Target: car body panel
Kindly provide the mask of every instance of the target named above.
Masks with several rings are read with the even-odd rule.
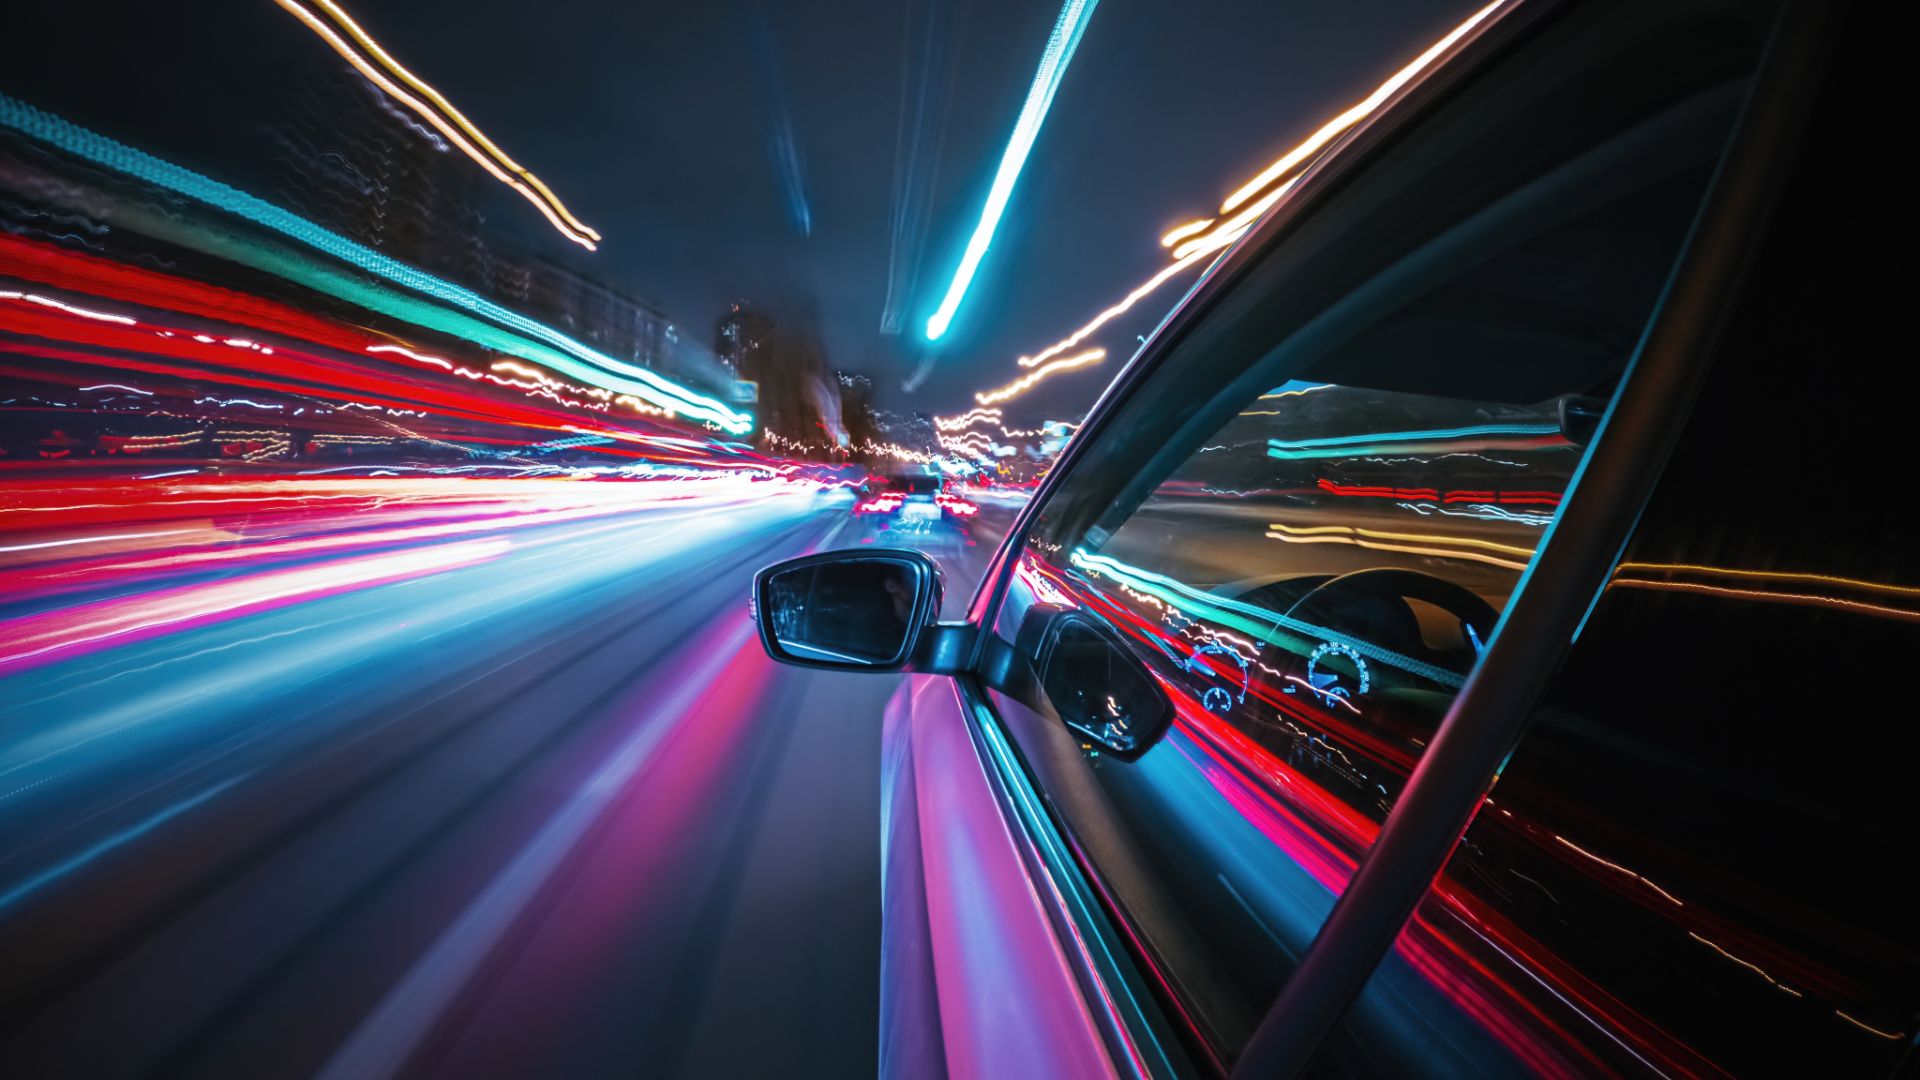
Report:
[[[1059,934],[1029,872],[1020,831],[1004,814],[975,746],[960,689],[950,678],[911,677],[890,701],[883,733],[883,1001],[880,1067],[883,1076],[1005,1077],[1009,1076],[1102,1077],[1118,1075]]]

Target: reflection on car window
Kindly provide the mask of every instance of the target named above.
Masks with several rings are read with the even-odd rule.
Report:
[[[1035,692],[999,706],[1169,1003],[1214,1060],[1230,1063],[1365,854],[1545,537],[1646,324],[1726,137],[1761,33],[1713,5],[1646,4],[1580,12],[1553,26],[1394,145],[1368,172],[1305,219],[1190,331],[1038,511],[994,631],[1036,667]],[[1121,760],[1063,721],[1070,705],[1048,700],[1047,646],[1062,626],[1097,623],[1173,703],[1173,723],[1137,761]],[[1434,957],[1425,972],[1440,979],[1457,957]],[[1597,91],[1630,73],[1635,83],[1613,95]],[[1099,688],[1073,686],[1075,701],[1097,700]]]
[[[910,565],[883,558],[850,561],[820,563],[786,570],[772,576],[767,585],[767,609],[761,616],[769,621],[776,641],[790,655],[803,660],[849,663],[887,664],[896,661],[907,638],[916,594]]]
[[[1905,679],[1920,648],[1920,581],[1909,501],[1879,465],[1909,459],[1920,373],[1863,359],[1904,331],[1903,284],[1850,256],[1847,245],[1875,228],[1893,185],[1892,147],[1859,135],[1872,121],[1853,117],[1870,75],[1838,62],[1842,82],[1808,110],[1816,125],[1786,186],[1711,376],[1614,573],[1493,790],[1395,948],[1354,1007],[1332,1055],[1344,1071],[1377,1063],[1383,1027],[1416,1012],[1427,1038],[1420,1064],[1439,1073],[1483,1069],[1489,1061],[1567,1075],[1888,1077],[1912,1070],[1920,1016],[1920,943],[1913,848],[1920,821],[1912,778],[1920,740]],[[1413,966],[1428,956],[1458,956],[1455,980],[1437,988]]]
[[[1261,970],[1233,970],[1253,956],[1291,953],[1304,943],[1379,829],[1444,711],[1488,640],[1583,454],[1559,419],[1578,395],[1525,406],[1328,384],[1287,382],[1262,394],[1209,437],[1111,532],[1087,537],[1047,559],[1028,557],[1022,576],[1044,589],[1028,612],[1069,607],[1110,627],[1174,702],[1176,720],[1154,757],[1133,766],[1093,759],[1092,766],[1124,813],[1154,816],[1158,827],[1242,847],[1202,870],[1214,910],[1198,925],[1239,925],[1271,939],[1264,950],[1223,952],[1209,963],[1221,979],[1263,986]],[[1256,1014],[1250,1001],[1235,1023]],[[1290,923],[1294,933],[1260,929]]]

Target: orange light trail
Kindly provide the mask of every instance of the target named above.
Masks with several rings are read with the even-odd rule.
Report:
[[[1214,218],[1203,218],[1174,227],[1162,236],[1160,242],[1162,247],[1169,247],[1178,241],[1203,230],[1213,223]]]
[[[1574,843],[1563,836],[1556,833],[1552,836],[1557,842],[1587,858],[1608,868],[1634,878],[1677,906],[1685,906],[1684,902],[1642,875],[1630,868],[1606,859]]]
[[[952,452],[972,457],[985,458],[991,456],[996,445],[989,436],[979,432],[970,432],[959,436],[939,435],[938,440],[942,448]]]
[[[1893,1041],[1903,1040],[1907,1037],[1904,1033],[1888,1032],[1871,1026],[1836,1008],[1835,1015],[1856,1027],[1881,1038]]]
[[[1176,258],[1187,258],[1210,253],[1223,249],[1238,240],[1270,209],[1293,188],[1299,177],[1289,179],[1207,232],[1175,247],[1173,252]]]
[[[1077,345],[1103,325],[1126,311],[1178,273],[1198,264],[1198,256],[1188,256],[1163,269],[1129,293],[1123,300],[1102,312],[1067,338],[1030,357],[1022,357],[1016,362],[1023,367],[1034,367],[1054,356]]]
[[[1671,564],[1632,562],[1621,562],[1616,569],[1616,573],[1644,572],[1692,572],[1708,576],[1759,579],[1789,582],[1834,584],[1859,589],[1920,597],[1920,586],[1905,586],[1810,572],[1776,571],[1726,568],[1697,564]]]
[[[1016,397],[1051,375],[1098,362],[1106,356],[1106,349],[1094,348],[1072,356],[1057,359],[996,390],[976,394],[974,399],[982,405],[989,405]]]
[[[1078,345],[1107,322],[1122,314],[1174,276],[1233,244],[1290,191],[1306,166],[1329,147],[1337,137],[1357,125],[1510,0],[1496,0],[1472,14],[1377,87],[1366,98],[1337,115],[1229,195],[1220,207],[1221,218],[1203,218],[1175,226],[1160,237],[1161,247],[1170,247],[1175,261],[1066,338],[1033,355],[1018,358],[1019,366],[1033,368]],[[989,395],[976,394],[976,400],[1006,400],[999,390]]]
[[[1378,109],[1382,104],[1504,4],[1508,0],[1497,0],[1469,16],[1446,35],[1380,85],[1366,98],[1338,115],[1231,194],[1221,205],[1221,213],[1230,212],[1281,177],[1291,172],[1319,153],[1334,139]]]
[[[1625,561],[1618,566],[1610,585],[1645,589],[1700,593],[1737,599],[1821,607],[1867,615],[1920,621],[1920,609],[1820,592],[1805,591],[1808,587],[1833,586],[1877,596],[1920,597],[1920,587],[1892,584],[1819,573],[1730,568],[1693,564],[1667,564]],[[1687,575],[1738,582],[1733,584],[1680,580],[1660,575]],[[1775,591],[1753,586],[1771,581],[1801,587],[1792,591]]]
[[[1524,570],[1535,549],[1473,538],[1438,534],[1403,533],[1346,526],[1293,527],[1272,522],[1268,538],[1296,544],[1327,543],[1347,544],[1367,549],[1475,561],[1517,571]],[[1516,556],[1521,558],[1504,558],[1486,551]],[[1485,549],[1485,551],[1460,550],[1464,547]]]
[[[274,1],[321,37],[338,54],[382,90],[430,123],[473,161],[526,198],[567,238],[590,250],[596,250],[601,235],[577,219],[541,180],[515,161],[475,127],[436,90],[415,76],[379,45],[332,0],[313,0],[334,26],[295,0]],[[387,77],[388,73],[439,107],[431,107]],[[353,39],[368,55],[363,55],[336,32],[335,25]]]
[[[958,431],[984,421],[1001,421],[1003,411],[993,408],[976,408],[956,417],[936,418],[936,426],[943,431]]]
[[[1692,582],[1622,578],[1616,577],[1610,584],[1615,586],[1657,590],[1703,593],[1733,598],[1807,606],[1825,607],[1854,613],[1889,617],[1909,621],[1920,621],[1920,610],[1870,603],[1821,594],[1776,592],[1759,589],[1745,589]]]

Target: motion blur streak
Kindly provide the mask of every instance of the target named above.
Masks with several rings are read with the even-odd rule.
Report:
[[[1440,57],[1475,27],[1509,1],[1497,0],[1468,17],[1414,60],[1394,74],[1360,102],[1334,117],[1307,139],[1290,150],[1227,197],[1221,205],[1221,214],[1231,212],[1278,179],[1297,168],[1325,148],[1333,139],[1374,112],[1395,93]]]
[[[1160,242],[1162,247],[1170,247],[1175,243],[1204,229],[1213,223],[1214,218],[1203,218],[1177,226],[1162,235]]]
[[[1002,416],[1001,410],[992,408],[976,408],[960,416],[951,418],[940,418],[936,420],[937,428],[942,431],[952,431],[961,430],[983,421],[999,421]]]
[[[298,0],[276,0],[277,4],[317,33],[342,57],[383,90],[437,128],[466,155],[532,203],[563,236],[593,251],[600,235],[573,216],[544,183],[504,153],[432,87],[420,80],[391,56],[331,0],[315,0],[318,7],[388,73],[434,103],[433,108],[393,84]]]
[[[1235,242],[1250,229],[1255,222],[1291,191],[1299,177],[1295,177],[1284,182],[1222,222],[1210,231],[1181,243],[1173,249],[1174,258],[1187,258],[1219,251]]]
[[[645,1061],[662,1075],[764,1075],[771,1047],[798,1072],[841,1076],[871,1067],[878,1005],[878,719],[893,682],[775,668],[751,641],[742,592],[757,565],[822,547],[909,541],[942,557],[961,597],[1011,511],[945,494],[945,516],[909,531],[874,515],[857,517],[816,467],[736,454],[707,439],[628,432],[709,463],[610,471],[584,464],[605,447],[571,446],[545,466],[525,460],[535,427],[510,444],[522,459],[488,462],[417,439],[337,457],[238,460],[199,440],[136,432],[199,431],[184,393],[238,403],[243,392],[40,364],[19,392],[105,410],[18,401],[81,433],[0,464],[0,728],[0,955],[0,1057],[26,1074],[127,1069],[166,1073],[594,1072],[608,1061]],[[160,340],[143,307],[114,325],[31,304],[46,333],[110,330],[276,364],[301,351],[281,334],[190,330]],[[506,406],[519,394],[398,354],[380,354],[393,379],[439,379]],[[201,406],[282,420],[297,404],[255,391],[255,403]],[[117,1016],[115,1040],[86,1039],[101,1015]]]
[[[214,241],[236,260],[256,262],[275,274],[297,280],[382,313],[426,325],[517,355],[612,391],[632,394],[735,435],[752,431],[752,417],[635,364],[613,358],[545,324],[488,299],[467,288],[423,272],[256,197],[90,131],[0,93],[0,124],[28,137],[133,178],[220,209],[400,286],[477,316],[476,320],[370,286],[367,282],[218,237]]]
[[[38,551],[43,561],[0,560],[0,583],[11,597],[41,599],[81,589],[148,583],[214,568],[253,569],[294,559],[620,516],[653,509],[722,510],[813,490],[777,481],[757,484],[724,474],[711,478],[592,485],[570,480],[396,479],[276,480],[178,483],[160,488],[134,482],[27,487],[0,490],[0,504],[12,516],[0,539],[14,529],[69,530],[114,520],[191,521],[194,528],[93,535],[0,546],[0,553]],[[53,550],[84,546],[112,546],[106,553]],[[25,633],[18,621],[0,623],[0,629]],[[74,496],[95,501],[74,505]]]
[[[423,550],[345,560],[322,567],[261,573],[235,582],[190,586],[0,622],[0,635],[7,643],[0,655],[0,676],[55,658],[70,656],[107,644],[138,641],[157,634],[267,610],[274,607],[473,564],[499,556],[511,546],[505,541],[451,544]]]
[[[1098,0],[1067,0],[1053,29],[1011,137],[995,175],[979,219],[941,304],[926,324],[926,338],[937,341],[948,329],[989,247],[1025,163]]]
[[[1475,561],[1518,571],[1525,569],[1535,549],[1467,537],[1418,533],[1403,533],[1348,526],[1292,527],[1274,522],[1267,537],[1289,543],[1300,544],[1334,543],[1351,545],[1367,549],[1437,556],[1445,558]],[[1503,553],[1514,558],[1503,558],[1489,552]]]
[[[1221,218],[1198,219],[1175,227],[1160,236],[1160,246],[1171,248],[1175,260],[1071,335],[1033,355],[1018,358],[1019,366],[1033,367],[1077,344],[1177,275],[1232,245],[1290,191],[1305,167],[1331,146],[1337,137],[1361,122],[1490,16],[1513,0],[1497,0],[1471,15],[1355,105],[1329,121],[1227,197],[1220,207]],[[985,396],[976,393],[976,399],[987,404]]]
[[[1693,582],[1617,577],[1609,584],[1613,586],[1680,592],[1695,592],[1730,598],[1831,608],[1858,614],[1886,617],[1911,621],[1920,621],[1920,610],[1866,602],[1821,594],[1795,593],[1753,589],[1744,589]]]
[[[1616,569],[1617,573],[1624,574],[1646,572],[1691,572],[1713,577],[1786,582],[1802,584],[1828,584],[1869,591],[1920,597],[1920,586],[1901,585],[1809,572],[1727,568],[1694,564],[1633,562],[1621,562]]]
[[[167,822],[210,800],[222,792],[247,778],[247,773],[216,784],[160,811],[142,821],[91,846],[0,893],[0,909],[4,909],[63,876],[72,872],[113,850],[146,835]]]
[[[1050,375],[1095,363],[1106,357],[1106,349],[1094,348],[1071,356],[1058,359],[996,390],[976,394],[975,398],[981,405],[989,405],[1018,396]]]
[[[691,707],[728,668],[740,666],[741,652],[751,636],[751,623],[741,617],[723,621],[691,650],[696,655],[669,699],[653,706],[649,717],[606,759],[520,853],[496,876],[364,1022],[319,1075],[325,1080],[391,1076],[399,1071],[410,1054],[538,892],[610,804],[649,762],[664,739],[689,718]]]
[[[1165,743],[1176,753],[1149,755],[1137,763],[1144,781],[1162,791],[1169,812],[1201,819],[1209,828],[1195,832],[1241,854],[1222,880],[1279,940],[1309,942],[1379,832],[1378,818],[1390,808],[1391,796],[1377,806],[1352,805],[1299,767],[1303,760],[1276,754],[1229,720],[1207,709],[1187,689],[1162,680],[1177,713]],[[1606,1071],[1592,1050],[1513,986],[1515,979],[1536,984],[1627,1054],[1664,1075],[1714,1075],[1710,1062],[1610,996],[1543,942],[1533,938],[1458,883],[1446,876],[1398,938],[1380,977],[1390,980],[1395,995],[1439,994],[1481,1019],[1491,1034],[1538,1075],[1577,1076]],[[1735,963],[1759,971],[1736,953],[1762,956],[1803,987],[1832,981],[1815,964],[1758,940],[1719,915],[1683,901],[1639,873],[1576,845],[1546,826],[1500,806],[1497,824],[1639,901],[1672,910],[1695,937]],[[1248,691],[1279,712],[1280,725],[1312,736],[1319,749],[1353,765],[1363,760],[1398,778],[1415,767],[1415,757],[1355,724],[1267,687]],[[1074,565],[1132,588],[1146,588],[1200,620],[1231,625],[1252,608],[1101,557],[1076,554]],[[1142,617],[1077,575],[1059,574],[1029,560],[1021,582],[1040,580],[1148,647],[1176,646],[1157,621]],[[1455,923],[1499,957],[1495,964],[1462,947]],[[1286,617],[1270,612],[1266,621],[1275,629],[1294,629]],[[1264,842],[1255,844],[1233,839],[1251,830]],[[1788,989],[1769,972],[1760,973],[1778,988]],[[1364,997],[1355,1008],[1375,1008]]]
[[[1198,265],[1200,260],[1198,255],[1183,258],[1161,270],[1130,292],[1118,303],[1101,312],[1086,324],[1064,339],[1030,357],[1021,357],[1018,362],[1022,367],[1033,367],[1077,344],[1114,318],[1124,313],[1180,272]]]

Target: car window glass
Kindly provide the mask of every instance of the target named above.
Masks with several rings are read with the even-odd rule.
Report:
[[[1873,234],[1895,192],[1893,153],[1854,106],[1872,95],[1866,70],[1849,63],[1844,41],[1835,81],[1808,113],[1815,118],[1704,391],[1622,558],[1489,798],[1329,1048],[1324,1064],[1343,1073],[1531,1071],[1567,1075],[1887,1076],[1911,1067],[1920,1019],[1920,925],[1914,920],[1920,809],[1911,778],[1920,740],[1903,682],[1920,644],[1920,584],[1911,511],[1895,477],[1910,452],[1912,404],[1920,395],[1915,368],[1872,359],[1904,330],[1903,283],[1854,257],[1858,236]]]
[[[1539,546],[1653,308],[1731,125],[1762,33],[1750,17],[1707,4],[1637,4],[1578,12],[1546,27],[1379,152],[1377,161],[1287,230],[1282,243],[1223,294],[1116,416],[1034,518],[994,631],[1036,678],[994,700],[1173,1015],[1185,1016],[1201,1057],[1230,1063],[1364,854]],[[1086,657],[1091,626],[1146,680],[1106,680]],[[1079,683],[1046,670],[1054,641],[1072,634]],[[1163,699],[1172,720],[1159,731],[1137,726]]]

